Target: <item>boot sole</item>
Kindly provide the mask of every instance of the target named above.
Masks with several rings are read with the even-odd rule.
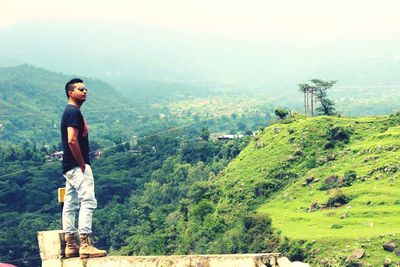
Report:
[[[80,259],[92,258],[103,257],[104,257],[108,254],[80,254]]]
[[[66,255],[65,258],[71,258],[77,257],[81,256],[78,254],[72,254],[74,255]]]

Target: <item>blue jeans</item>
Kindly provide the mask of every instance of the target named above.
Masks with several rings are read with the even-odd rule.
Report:
[[[84,174],[79,167],[75,167],[74,169],[70,170],[64,174],[66,181],[64,204],[62,216],[63,228],[63,232],[72,234],[78,231],[81,234],[92,234],[92,217],[94,209],[97,207],[97,203],[94,191],[94,179],[90,165],[86,164],[85,170]],[[75,224],[76,212],[79,208],[79,215],[78,230],[76,229]]]

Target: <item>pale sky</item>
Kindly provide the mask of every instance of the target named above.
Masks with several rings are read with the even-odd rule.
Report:
[[[372,77],[379,76],[383,82],[389,77],[398,77],[397,68],[389,64],[399,57],[400,41],[400,0],[198,0],[4,0],[0,0],[0,58],[9,58],[11,62],[28,63],[56,71],[102,77],[108,73],[123,73],[127,77],[140,79],[196,82],[202,80],[242,84],[283,84],[294,83],[312,77],[335,79],[354,84]],[[70,58],[80,57],[79,65]],[[374,79],[371,84],[378,84]]]
[[[74,22],[99,22],[112,24],[121,23],[130,25],[161,28],[181,32],[185,32],[233,37],[243,39],[250,38],[254,39],[279,38],[293,40],[327,40],[352,35],[391,35],[400,34],[400,0],[394,0],[270,0],[248,0],[244,1],[226,0],[148,0],[144,1],[130,0],[115,0],[111,1],[97,0],[0,0],[0,30],[22,22],[42,21],[49,22],[55,21]]]

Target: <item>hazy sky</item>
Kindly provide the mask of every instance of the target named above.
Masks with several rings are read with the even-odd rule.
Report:
[[[400,1],[396,0],[296,0],[248,0],[244,1],[228,0],[173,0],[163,1],[148,0],[144,1],[128,0],[115,0],[111,1],[95,0],[70,0],[66,1],[56,0],[0,0],[0,30],[21,22],[38,21],[90,22],[115,23],[121,23],[137,26],[153,27],[177,31],[222,36],[241,39],[252,38],[279,38],[283,40],[293,40],[328,41],[342,36],[361,35],[391,35],[400,33]]]
[[[196,82],[205,80],[234,84],[294,84],[311,77],[340,80],[344,83],[360,84],[370,78],[377,79],[367,84],[392,82],[400,76],[398,72],[400,61],[400,0],[240,0],[111,0],[0,0],[0,59],[9,58],[12,62],[27,63],[66,73],[79,73],[100,78],[113,76],[146,79]],[[79,65],[75,62],[74,58],[79,58]]]

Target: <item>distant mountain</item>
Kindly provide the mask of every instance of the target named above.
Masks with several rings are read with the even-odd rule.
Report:
[[[89,89],[88,100],[83,107],[101,109],[107,106],[112,106],[126,104],[119,93],[110,85],[100,80],[72,75],[67,75],[50,71],[27,64],[13,67],[0,68],[0,100],[2,104],[6,106],[6,109],[1,109],[0,115],[21,114],[36,112],[51,112],[62,111],[67,101],[64,88],[66,82],[72,78],[77,77],[82,78]]]
[[[45,141],[54,141],[53,137],[58,135],[59,127],[59,120],[67,101],[64,87],[66,82],[72,78],[80,76],[74,75],[67,75],[60,73],[51,72],[47,70],[30,65],[19,65],[14,67],[0,68],[0,124],[2,124],[2,130],[0,134],[1,139],[19,141],[30,140],[30,137],[37,136],[34,139]],[[123,97],[110,85],[100,80],[85,77],[81,77],[89,89],[88,96],[88,100],[82,108],[83,112],[90,111],[100,112],[103,110],[116,109],[127,106],[129,102],[125,101]]]
[[[164,104],[196,98],[206,98],[212,96],[224,94],[224,92],[220,90],[213,90],[208,87],[175,82],[157,81],[146,81],[121,79],[110,77],[110,81],[118,92],[119,92],[131,102],[135,104],[135,106],[147,106],[155,103],[160,104]]]

